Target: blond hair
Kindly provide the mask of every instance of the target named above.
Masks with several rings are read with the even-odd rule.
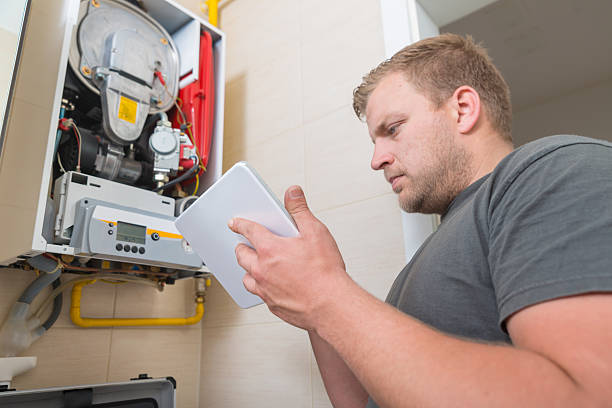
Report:
[[[492,127],[508,140],[512,140],[511,133],[512,112],[509,87],[483,47],[475,42],[470,36],[465,37],[448,33],[419,41],[404,48],[369,72],[363,79],[361,84],[353,91],[353,108],[358,118],[363,120],[369,97],[381,79],[390,73],[404,73],[408,81],[428,98],[438,110],[458,87],[465,85],[472,87],[478,92],[486,115]]]

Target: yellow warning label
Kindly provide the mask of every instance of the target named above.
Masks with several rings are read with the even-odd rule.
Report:
[[[126,97],[122,96],[121,95],[120,100],[118,118],[125,121],[135,124],[137,115],[138,102]]]

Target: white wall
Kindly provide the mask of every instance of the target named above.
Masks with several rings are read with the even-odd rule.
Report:
[[[612,78],[611,78],[592,87],[579,89],[567,94],[553,98],[544,103],[532,106],[515,112],[513,124],[513,136],[517,146],[544,136],[556,134],[575,134],[612,141],[612,131],[610,125],[611,109],[610,95],[612,95]]]

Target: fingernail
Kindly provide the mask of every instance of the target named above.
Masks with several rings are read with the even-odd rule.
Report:
[[[234,222],[234,218],[230,219],[228,222],[228,226],[229,228],[233,228]]]
[[[292,198],[299,198],[302,196],[302,192],[301,188],[297,187],[296,187],[291,190],[290,189],[289,196]]]

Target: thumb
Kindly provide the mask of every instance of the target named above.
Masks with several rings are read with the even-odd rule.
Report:
[[[308,207],[303,191],[300,186],[295,185],[288,188],[285,193],[284,199],[285,207],[299,227],[304,221],[313,217]]]

